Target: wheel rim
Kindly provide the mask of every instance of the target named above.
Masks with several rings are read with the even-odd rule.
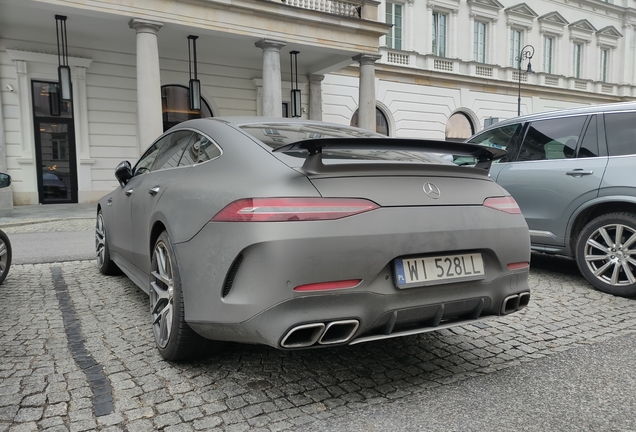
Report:
[[[150,283],[150,295],[152,322],[156,341],[161,348],[165,348],[170,338],[173,323],[174,293],[174,287],[172,265],[165,243],[159,242],[155,247],[153,255]]]
[[[3,240],[0,239],[0,274],[3,274],[7,268],[8,252],[6,244]]]
[[[98,266],[101,267],[103,266],[105,259],[105,236],[103,216],[100,213],[97,218],[95,230],[95,246]]]
[[[626,286],[636,283],[636,230],[629,226],[621,224],[610,224],[599,228],[590,235],[585,244],[585,261],[589,270],[601,281],[612,286]]]

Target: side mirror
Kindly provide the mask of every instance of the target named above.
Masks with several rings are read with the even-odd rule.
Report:
[[[4,173],[0,173],[0,188],[4,188],[9,186],[11,183],[11,179],[10,175]]]
[[[122,189],[132,177],[132,170],[131,165],[129,161],[123,161],[116,167],[115,172],[115,176],[119,183]]]

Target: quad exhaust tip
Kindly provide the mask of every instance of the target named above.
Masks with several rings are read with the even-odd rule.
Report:
[[[530,296],[530,292],[522,292],[524,293],[516,294],[512,295],[505,298],[502,304],[501,311],[501,315],[506,315],[524,308],[529,304]]]
[[[345,320],[343,321],[337,321],[327,324],[325,331],[320,338],[318,343],[322,345],[341,343],[346,342],[352,338],[359,326],[359,322],[356,320]]]
[[[326,324],[322,323],[313,323],[296,326],[289,330],[282,340],[280,345],[284,348],[300,348],[309,347],[317,343],[320,345],[328,345],[348,342],[353,337],[359,326],[359,320],[344,320],[330,322]]]

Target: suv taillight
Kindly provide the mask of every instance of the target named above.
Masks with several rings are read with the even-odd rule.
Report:
[[[521,214],[521,211],[516,201],[510,196],[504,197],[491,197],[484,200],[483,205],[487,207],[491,208],[508,213],[513,214]]]

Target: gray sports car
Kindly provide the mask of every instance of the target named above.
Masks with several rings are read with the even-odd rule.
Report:
[[[460,143],[388,138],[357,128],[311,121],[255,118],[202,118],[181,123],[164,134],[145,152],[134,167],[123,161],[114,172],[121,186],[100,200],[97,207],[96,241],[97,263],[102,273],[111,274],[121,270],[149,295],[154,338],[162,356],[171,361],[198,355],[206,339],[266,344],[283,350],[358,343],[425,332],[510,313],[527,306],[530,296],[527,280],[530,256],[528,228],[518,206],[505,190],[487,177],[492,160],[506,155],[503,150]],[[475,167],[458,167],[438,154],[468,155],[477,159]]]

